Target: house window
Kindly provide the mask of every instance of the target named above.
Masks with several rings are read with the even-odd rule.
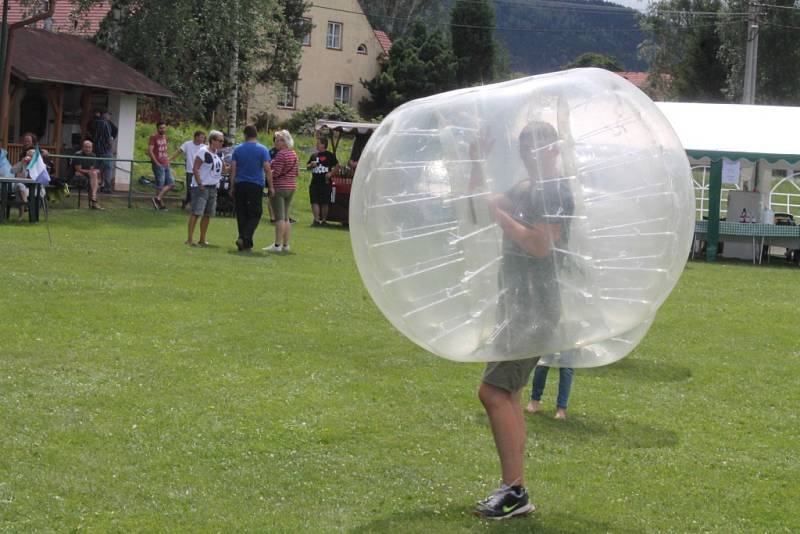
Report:
[[[357,49],[357,53],[360,54],[367,55],[367,48],[365,44],[360,44]]]
[[[349,105],[351,102],[351,92],[352,86],[350,85],[337,83],[335,86],[334,103],[340,103]]]
[[[335,49],[342,50],[342,24],[337,22],[328,22],[327,28],[326,43],[326,47],[330,49]]]
[[[309,29],[308,33],[305,34],[302,38],[301,44],[304,46],[311,46],[311,29]],[[307,23],[311,24],[311,19],[304,19]]]
[[[294,109],[296,104],[295,100],[296,96],[297,82],[290,82],[284,85],[278,96],[277,103],[277,107],[284,108]]]

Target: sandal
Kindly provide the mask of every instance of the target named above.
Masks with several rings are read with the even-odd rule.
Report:
[[[102,211],[105,209],[103,207],[99,205],[97,199],[90,199],[89,201],[89,205],[90,209]]]

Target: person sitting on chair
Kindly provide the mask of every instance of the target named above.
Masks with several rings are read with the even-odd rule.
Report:
[[[81,150],[74,154],[81,159],[75,158],[72,163],[75,177],[82,177],[88,180],[89,188],[89,204],[91,209],[100,210],[104,209],[98,204],[97,195],[99,184],[101,179],[100,170],[100,166],[97,160],[93,159],[83,159],[86,158],[95,158],[97,157],[93,151],[93,144],[89,139],[83,141]]]

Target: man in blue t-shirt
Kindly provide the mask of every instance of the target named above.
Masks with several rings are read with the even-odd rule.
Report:
[[[239,236],[236,241],[237,250],[248,251],[253,248],[253,235],[262,215],[262,201],[263,189],[266,183],[270,197],[274,195],[270,163],[271,159],[268,149],[257,141],[257,130],[255,126],[249,125],[244,128],[245,142],[236,147],[232,155],[230,177],[230,194],[234,197]]]

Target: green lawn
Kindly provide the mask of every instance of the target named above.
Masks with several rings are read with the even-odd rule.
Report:
[[[453,363],[430,356],[395,331],[375,308],[358,278],[346,230],[309,228],[310,216],[301,191],[291,255],[237,254],[235,220],[217,217],[211,224],[209,249],[184,247],[186,214],[126,208],[121,200],[102,213],[62,208],[51,213],[52,249],[44,225],[0,224],[0,288],[4,300],[0,346],[0,530],[10,532],[630,532],[796,532],[800,530],[800,355],[797,306],[800,268],[691,262],[642,345],[628,358],[608,368],[577,371],[566,424],[552,421],[557,374],[550,377],[544,414],[528,417],[527,482],[539,510],[530,517],[491,525],[470,516],[471,506],[498,485],[498,467],[487,421],[475,396],[482,365]],[[262,226],[255,236],[259,247],[271,242],[271,227]]]

